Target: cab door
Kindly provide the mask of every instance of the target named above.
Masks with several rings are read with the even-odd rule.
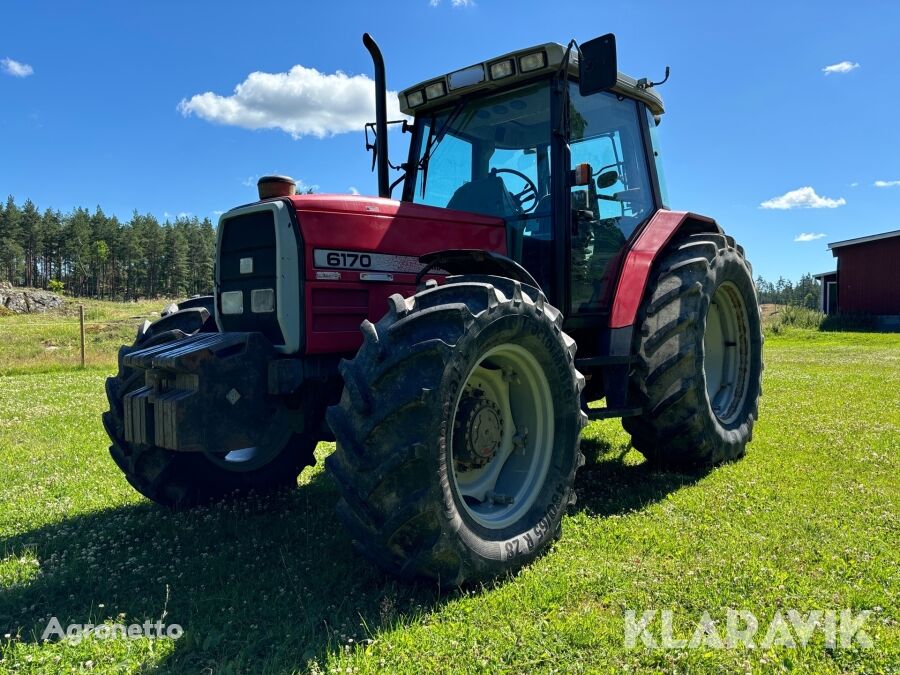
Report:
[[[568,316],[607,312],[621,257],[630,238],[653,214],[657,208],[645,141],[646,116],[643,105],[633,100],[605,92],[583,97],[574,83],[570,87],[569,124],[569,169],[573,170],[580,164],[590,164],[591,174],[588,185],[571,186],[569,235],[570,243]]]

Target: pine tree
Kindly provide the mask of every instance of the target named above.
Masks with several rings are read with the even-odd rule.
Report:
[[[39,272],[38,267],[38,261],[41,251],[43,235],[41,217],[33,202],[29,199],[25,201],[21,211],[20,226],[20,244],[23,254],[23,281],[25,286],[32,287],[37,286],[36,279]]]
[[[91,229],[90,216],[87,210],[79,207],[74,210],[72,214],[65,219],[63,253],[65,260],[66,273],[70,280],[69,287],[75,295],[87,295],[89,291],[90,277],[91,245]]]
[[[51,279],[62,282],[62,249],[63,227],[61,214],[48,208],[44,212],[42,216],[42,261],[41,265],[42,273],[41,287],[47,288]]]
[[[19,281],[18,274],[21,264],[22,250],[21,246],[20,221],[21,215],[12,195],[9,195],[5,208],[0,211],[0,270],[7,281],[16,285]]]

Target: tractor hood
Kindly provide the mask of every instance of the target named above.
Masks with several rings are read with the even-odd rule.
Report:
[[[369,216],[385,216],[411,218],[434,222],[449,222],[456,223],[465,222],[482,225],[503,227],[503,220],[496,217],[461,211],[382,198],[357,195],[331,194],[316,194],[314,195],[294,195],[289,198],[298,213],[305,212],[354,213]]]
[[[354,351],[361,342],[360,323],[369,316],[382,316],[387,308],[387,299],[396,292],[408,297],[416,291],[416,275],[424,268],[418,258],[428,253],[450,249],[479,249],[505,254],[507,249],[505,222],[500,218],[380,198],[344,195],[298,195],[285,198],[293,208],[300,234],[307,345],[308,353],[331,353],[342,350]]]
[[[452,248],[477,248],[504,253],[506,248],[505,223],[499,218],[466,212],[373,197],[338,195],[301,195],[288,198],[294,208],[303,241],[308,251],[314,254],[316,250],[342,250],[370,254],[418,257],[427,253]],[[307,277],[315,269],[324,267],[311,257]],[[334,266],[329,264],[328,268],[357,270],[357,266]],[[392,269],[377,269],[384,272],[401,271]]]

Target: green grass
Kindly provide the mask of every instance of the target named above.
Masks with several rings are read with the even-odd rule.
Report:
[[[107,302],[88,299],[66,298],[65,306],[45,313],[21,315],[0,314],[0,375],[41,371],[45,372],[70,368],[80,363],[80,348],[78,304],[85,304],[85,347],[86,365],[114,368],[118,346],[133,341],[137,326],[145,319],[154,320],[169,301],[162,299],[125,303]]]
[[[900,668],[900,552],[900,335],[825,333],[790,328],[767,340],[763,408],[747,458],[700,475],[648,471],[616,420],[588,426],[582,443],[591,460],[578,474],[578,506],[563,520],[564,536],[547,554],[515,576],[484,587],[444,594],[429,584],[404,584],[381,574],[356,554],[332,512],[338,494],[319,465],[303,473],[299,489],[266,499],[254,498],[183,513],[170,513],[143,500],[130,488],[108,457],[100,416],[105,407],[103,384],[109,365],[47,372],[21,370],[0,377],[0,671],[49,673],[88,670],[103,672],[245,672],[452,671],[703,671],[898,672]],[[677,637],[688,637],[705,610],[722,623],[728,607],[753,611],[764,628],[777,610],[871,609],[866,628],[876,647],[827,650],[821,632],[804,648],[710,650],[625,648],[624,610],[673,609]],[[51,615],[63,623],[154,621],[164,613],[187,631],[181,640],[87,640],[77,645],[38,640]],[[320,461],[332,448],[324,443],[317,449]],[[18,323],[1,323],[0,330],[18,331]],[[0,353],[17,348],[3,338]]]

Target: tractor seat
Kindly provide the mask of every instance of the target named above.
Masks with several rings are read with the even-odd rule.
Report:
[[[515,215],[519,212],[518,205],[506,187],[502,179],[495,175],[490,175],[483,178],[465,183],[457,189],[447,204],[447,208],[496,216],[503,218]]]

